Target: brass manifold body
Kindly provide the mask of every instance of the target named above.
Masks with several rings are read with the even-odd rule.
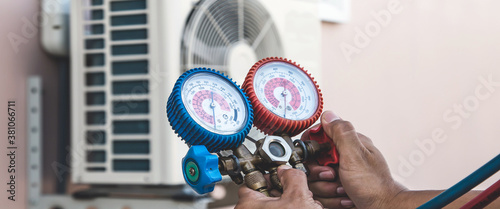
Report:
[[[269,173],[272,187],[282,192],[282,186],[277,174],[277,168],[281,165],[288,163],[295,168],[303,171],[308,175],[308,169],[304,164],[306,160],[313,159],[321,152],[326,152],[331,149],[330,143],[319,144],[317,141],[309,140],[304,141],[298,140],[293,141],[289,136],[285,135],[277,136],[271,135],[263,138],[255,142],[257,148],[255,152],[251,153],[247,147],[243,144],[236,148],[232,149],[232,155],[219,157],[219,170],[222,175],[229,175],[235,184],[241,184],[245,182],[248,187],[269,196],[268,187],[264,174]]]

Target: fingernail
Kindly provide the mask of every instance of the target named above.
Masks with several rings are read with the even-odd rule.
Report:
[[[318,125],[313,126],[310,130],[312,133],[316,133],[322,128],[321,125],[318,124]]]
[[[319,178],[323,180],[333,180],[334,178],[334,176],[332,172],[330,171],[324,171],[319,173]]]
[[[292,168],[291,166],[284,164],[286,165],[282,165],[277,168],[278,176],[280,180],[281,181],[282,181],[283,173],[286,171],[284,170],[288,170]]]
[[[336,115],[336,114],[331,111],[325,111],[323,114],[323,120],[328,123],[332,122],[336,120],[339,120],[340,118],[340,117]]]
[[[278,167],[278,168],[286,170],[287,169],[291,169],[292,167],[288,165],[282,165]]]
[[[342,206],[346,208],[350,208],[354,206],[354,203],[350,200],[341,200],[340,202]]]
[[[337,190],[337,194],[341,195],[346,194],[344,188],[342,187],[338,187]]]

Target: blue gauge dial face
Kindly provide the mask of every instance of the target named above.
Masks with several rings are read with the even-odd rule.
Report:
[[[254,87],[258,100],[269,110],[276,115],[291,120],[304,120],[310,118],[315,113],[318,106],[318,100],[319,96],[317,92],[316,86],[307,74],[295,66],[287,63],[279,62],[270,62],[260,67],[256,72],[254,79]]]
[[[193,120],[208,131],[219,134],[226,135],[234,134],[240,131],[245,127],[248,116],[248,112],[245,101],[243,96],[234,84],[216,74],[205,72],[201,72],[189,76],[184,82],[182,86],[182,101],[190,116]]]

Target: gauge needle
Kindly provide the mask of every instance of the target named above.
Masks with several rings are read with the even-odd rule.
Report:
[[[216,126],[215,111],[214,96],[212,90],[211,92],[211,97],[212,101],[211,102],[210,107],[212,110],[213,117],[214,121],[214,128],[216,131]]]
[[[287,110],[286,96],[287,96],[285,83],[282,81],[282,84],[284,89],[282,93],[282,94],[284,98],[284,118],[286,118],[286,108]]]

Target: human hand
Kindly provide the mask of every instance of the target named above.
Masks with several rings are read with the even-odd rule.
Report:
[[[244,185],[240,187],[238,194],[239,196],[239,201],[235,208],[240,209],[283,208],[313,208],[322,209],[323,207],[320,202],[313,199],[312,193],[309,189],[307,183],[307,178],[304,172],[297,169],[291,169],[291,167],[286,165],[278,166],[278,176],[283,186],[283,193],[278,197],[268,197],[261,193],[253,190]]]
[[[393,199],[407,189],[394,180],[391,175],[387,164],[380,151],[376,148],[368,137],[356,132],[354,128],[350,122],[342,120],[331,111],[325,111],[321,118],[321,124],[325,132],[334,142],[339,154],[339,163],[337,171],[340,182],[335,182],[328,172],[335,173],[332,168],[310,163],[309,168],[311,172],[309,180],[309,186],[314,195],[315,199],[319,201],[326,207],[337,207],[341,206],[348,208],[353,206],[346,197],[337,197],[345,192],[357,208],[389,208],[394,207]],[[307,137],[308,131],[302,137]]]
[[[347,195],[338,178],[335,178],[336,171],[332,167],[326,166],[320,166],[317,162],[313,161],[308,161],[307,165],[309,169],[309,173],[308,180],[309,188],[313,194],[313,198],[321,202],[325,208],[353,208],[354,204]]]

